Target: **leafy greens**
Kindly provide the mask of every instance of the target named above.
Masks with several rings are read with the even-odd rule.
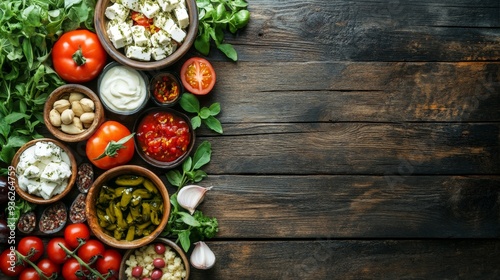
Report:
[[[42,137],[37,131],[43,124],[43,109],[45,101],[49,94],[59,86],[65,83],[52,68],[50,59],[51,49],[56,40],[65,32],[82,27],[93,30],[93,19],[95,0],[12,0],[0,2],[0,143],[0,149],[1,174],[7,174],[5,165],[9,165],[17,149],[30,140]]]

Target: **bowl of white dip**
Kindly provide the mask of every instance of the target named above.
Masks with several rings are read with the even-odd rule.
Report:
[[[149,99],[148,83],[148,79],[144,72],[132,68],[128,66],[122,65],[116,62],[112,62],[106,65],[99,77],[97,86],[99,98],[106,109],[111,112],[122,115],[131,115],[136,113],[145,107]]]
[[[29,142],[22,146],[16,153],[12,161],[13,170],[9,170],[15,174],[15,178],[14,182],[15,190],[19,196],[28,201],[37,204],[48,204],[53,203],[59,200],[69,193],[76,180],[77,170],[76,161],[71,151],[63,144],[57,140],[46,138],[41,138]]]

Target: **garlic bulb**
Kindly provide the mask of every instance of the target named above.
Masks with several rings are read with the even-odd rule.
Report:
[[[207,188],[195,185],[187,185],[182,188],[179,192],[177,196],[177,200],[180,206],[184,208],[189,211],[191,215],[195,212],[197,206],[204,200],[205,194],[208,190],[212,189],[212,187]]]
[[[202,241],[199,241],[195,243],[194,242],[195,246],[192,253],[191,254],[190,261],[192,266],[198,269],[209,269],[215,264],[215,260],[216,260],[215,256],[211,249]]]

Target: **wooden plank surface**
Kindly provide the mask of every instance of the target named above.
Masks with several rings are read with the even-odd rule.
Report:
[[[377,240],[373,241],[357,240],[318,240],[312,241],[256,241],[208,242],[222,262],[210,271],[193,271],[193,279],[220,280],[240,279],[244,280],[265,279],[285,280],[292,279],[427,279],[496,279],[500,273],[498,262],[500,255],[500,247],[498,241],[492,240],[426,240],[422,241],[404,240]]]

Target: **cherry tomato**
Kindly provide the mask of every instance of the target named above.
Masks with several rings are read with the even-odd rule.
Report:
[[[32,267],[29,267],[25,269],[19,274],[19,280],[40,280],[40,276],[36,270]]]
[[[28,256],[33,247],[34,253],[34,254],[28,259],[35,263],[43,254],[44,252],[44,246],[43,242],[39,237],[33,236],[26,236],[28,237],[23,237],[19,242],[17,246],[17,248],[18,252],[22,254],[24,256]]]
[[[197,95],[205,95],[209,93],[213,88],[215,84],[216,80],[216,74],[212,66],[209,61],[203,58],[199,57],[193,57],[189,59],[182,65],[180,74],[182,83],[186,91],[190,92]]]
[[[15,254],[14,250],[10,250],[10,248],[6,248],[0,255],[0,270],[4,275],[9,276],[17,276],[26,268],[22,265],[20,265],[14,266],[17,260],[17,256]]]
[[[81,278],[77,276],[77,271],[83,271],[81,266],[75,258],[70,258],[63,264],[62,271],[62,275],[65,280],[83,280],[87,278],[85,277]]]
[[[116,275],[116,277],[110,278],[107,279],[118,279],[118,275],[122,258],[122,256],[117,250],[113,249],[107,249],[104,253],[102,258],[98,258],[97,262],[96,263],[96,269],[102,274],[106,274],[109,270],[113,271],[113,275]]]
[[[95,239],[90,239],[83,245],[79,248],[77,254],[85,263],[89,263],[92,258],[92,257],[97,256],[103,256],[103,255],[105,251],[105,247],[103,243]]]
[[[66,253],[59,245],[60,244],[61,244],[67,248],[69,248],[68,244],[67,243],[63,237],[55,237],[49,241],[46,247],[47,253],[48,258],[53,262],[57,264],[63,264],[68,257]]]
[[[131,18],[133,22],[134,25],[139,25],[143,26],[148,29],[152,33],[154,33],[161,29],[160,28],[155,26],[154,23],[154,19],[152,18],[148,18],[143,14],[139,12],[133,11],[131,13]]]
[[[49,259],[47,258],[43,258],[45,259],[41,259],[37,264],[38,268],[42,271],[45,276],[49,277],[53,274],[55,273],[59,275],[60,271],[60,266],[54,263]]]
[[[120,143],[120,140],[132,134],[127,127],[120,123],[115,121],[105,121],[98,129],[87,141],[86,148],[86,155],[95,166],[101,169],[109,169],[126,163],[130,161],[134,154],[134,141],[132,137],[124,143]],[[115,142],[115,143],[108,146],[109,142]]]
[[[87,30],[80,29],[64,33],[55,43],[52,50],[52,57],[54,69],[61,78],[68,82],[77,83],[87,82],[92,80],[97,77],[104,67],[107,60],[107,54],[100,42],[96,34]]]
[[[89,229],[87,225],[83,223],[77,223],[75,224],[71,224],[67,226],[64,232],[64,238],[67,244],[71,250],[75,249],[79,244],[78,238],[79,239],[89,240],[90,238],[90,233]]]

